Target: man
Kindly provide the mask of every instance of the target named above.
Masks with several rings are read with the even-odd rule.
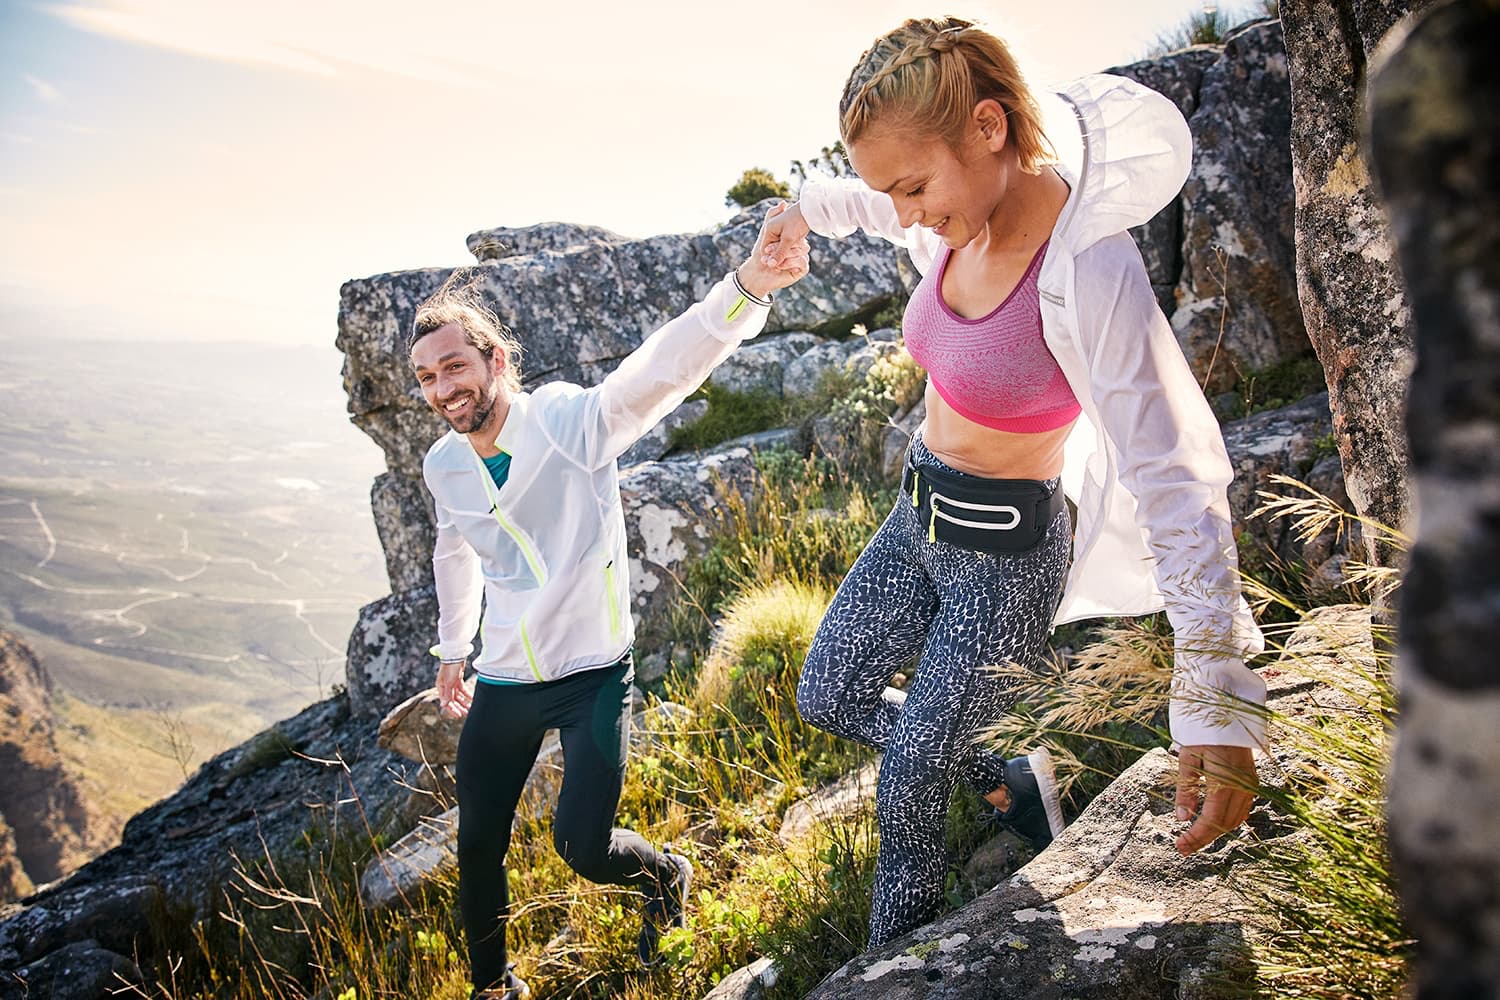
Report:
[[[435,501],[438,535],[433,557],[439,606],[437,690],[445,710],[466,718],[458,753],[460,903],[476,997],[523,1000],[531,991],[507,964],[505,928],[509,904],[505,861],[516,804],[547,728],[560,730],[565,772],[554,817],[554,846],[574,870],[590,880],[638,887],[648,896],[638,946],[643,964],[654,963],[661,932],[684,924],[683,907],[693,872],[686,858],[656,849],[633,831],[613,827],[628,747],[633,672],[625,532],[616,458],[700,385],[715,365],[764,327],[772,292],[788,286],[807,272],[807,243],[802,240],[774,267],[764,226],[750,259],[711,288],[703,300],[658,330],[594,389],[553,382],[529,394],[520,390],[516,344],[503,325],[451,281],[417,311],[409,345],[410,361],[428,405],[452,427],[425,456],[424,479]],[[483,640],[472,690],[463,681],[484,597]]]

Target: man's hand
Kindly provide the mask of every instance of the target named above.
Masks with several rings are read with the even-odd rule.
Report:
[[[466,660],[442,662],[437,672],[436,687],[442,711],[456,718],[463,718],[468,714],[472,701],[472,694],[463,682],[463,676],[466,665]]]
[[[1177,839],[1175,846],[1181,854],[1188,855],[1210,844],[1222,834],[1238,828],[1249,817],[1257,781],[1252,749],[1244,747],[1210,745],[1182,746],[1179,751],[1179,769],[1176,798],[1176,819],[1185,822],[1197,818],[1192,826]],[[1199,812],[1200,779],[1206,784]]]
[[[738,269],[739,279],[745,290],[763,298],[774,291],[790,286],[808,273],[810,249],[806,239],[808,228],[801,220],[800,209],[780,202],[768,211],[756,244],[749,257]],[[787,224],[786,216],[795,216],[796,224]]]

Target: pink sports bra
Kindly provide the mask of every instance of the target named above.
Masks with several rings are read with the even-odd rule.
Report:
[[[1047,246],[1044,242],[1011,294],[991,313],[974,321],[956,315],[943,300],[940,287],[952,249],[945,247],[941,259],[926,274],[907,304],[902,325],[909,354],[927,371],[933,387],[958,414],[982,425],[1007,432],[1036,433],[1060,428],[1078,417],[1082,410],[1066,378],[1043,340],[1037,276]]]

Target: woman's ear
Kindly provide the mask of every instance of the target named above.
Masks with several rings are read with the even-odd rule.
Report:
[[[1006,110],[1001,103],[990,97],[977,103],[972,114],[972,119],[987,149],[991,152],[999,152],[1004,149],[1008,136],[1008,123]]]

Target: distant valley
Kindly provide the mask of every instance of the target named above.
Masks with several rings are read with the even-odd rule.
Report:
[[[174,788],[198,762],[330,692],[343,678],[344,646],[359,608],[389,590],[368,502],[370,482],[385,467],[378,449],[347,421],[336,350],[239,344],[130,343],[6,337],[0,341],[0,624],[18,633],[36,651],[55,686],[60,748],[99,806],[118,819]]]

